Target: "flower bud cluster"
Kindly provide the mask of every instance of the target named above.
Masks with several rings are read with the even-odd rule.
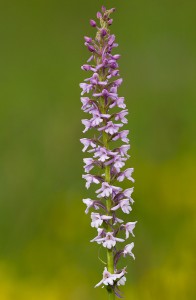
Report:
[[[87,190],[93,184],[98,185],[96,192],[96,199],[82,199],[86,207],[85,213],[91,212],[91,226],[97,229],[97,236],[90,241],[95,242],[107,249],[107,255],[108,261],[103,273],[103,279],[95,286],[103,285],[108,289],[112,289],[115,294],[120,297],[118,287],[125,284],[126,278],[126,269],[117,269],[117,263],[120,257],[125,257],[129,255],[135,260],[132,250],[134,246],[133,242],[126,244],[118,250],[117,244],[122,245],[129,238],[129,234],[134,236],[133,232],[136,222],[130,222],[126,223],[117,217],[117,212],[121,210],[124,214],[128,214],[132,211],[133,198],[132,200],[133,187],[124,190],[118,186],[121,181],[127,180],[134,182],[132,175],[133,168],[124,168],[126,162],[129,157],[128,152],[130,148],[128,136],[129,131],[122,128],[128,122],[126,117],[128,113],[124,98],[118,95],[118,89],[122,83],[122,78],[119,78],[119,68],[118,61],[121,55],[117,54],[112,54],[112,50],[118,46],[115,40],[115,35],[110,33],[109,27],[113,21],[110,16],[115,9],[106,10],[103,6],[102,11],[97,13],[97,17],[100,24],[99,26],[95,20],[90,20],[90,25],[98,30],[95,39],[85,36],[85,45],[91,54],[86,64],[82,65],[82,70],[92,72],[91,77],[87,78],[80,85],[82,90],[81,94],[82,110],[90,115],[90,118],[86,118],[81,121],[84,126],[84,133],[89,132],[89,136],[80,140],[83,145],[83,152],[88,152],[91,156],[84,159],[84,168],[85,174],[81,177],[85,178]],[[118,237],[120,233],[122,237]]]

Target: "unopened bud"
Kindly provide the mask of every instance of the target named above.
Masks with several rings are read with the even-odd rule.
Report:
[[[106,7],[104,6],[102,6],[102,12],[104,13],[106,11]]]
[[[97,17],[99,20],[102,16],[103,15],[99,12],[97,12]]]
[[[101,31],[101,36],[103,37],[107,35],[107,30],[103,28]]]
[[[96,27],[97,25],[95,21],[94,20],[90,20],[90,24],[92,27]]]
[[[113,19],[109,19],[108,21],[108,25],[112,25],[113,21]]]
[[[85,36],[84,35],[84,39],[87,43],[91,43],[92,42],[92,38]]]
[[[88,49],[90,52],[94,52],[95,50],[95,48],[93,46],[89,45],[87,45]]]

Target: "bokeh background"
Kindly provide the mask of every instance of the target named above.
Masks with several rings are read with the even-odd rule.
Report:
[[[119,45],[121,76],[125,79],[120,91],[125,98],[130,112],[128,126],[131,131],[131,159],[127,165],[135,167],[135,202],[133,211],[127,220],[138,220],[134,238],[136,260],[127,259],[125,263],[129,271],[127,285],[123,289],[127,299],[142,300],[192,300],[196,299],[195,286],[196,253],[195,240],[196,226],[195,207],[195,186],[196,148],[195,138],[196,94],[196,20],[195,16],[196,4],[195,0],[148,0],[84,1],[40,0],[29,1],[0,0],[0,7],[0,270],[0,300],[91,300],[106,299],[106,293],[101,289],[94,289],[94,285],[100,280],[103,267],[98,259],[98,247],[88,242],[96,233],[89,225],[91,220],[84,213],[84,206],[81,199],[92,195],[84,189],[84,182],[81,178],[83,156],[79,139],[82,135],[80,93],[79,84],[87,74],[79,69],[89,56],[83,44],[83,35],[94,36],[94,29],[89,27],[89,19],[93,17],[103,3],[108,7],[116,6],[115,21],[112,30],[116,35]]]

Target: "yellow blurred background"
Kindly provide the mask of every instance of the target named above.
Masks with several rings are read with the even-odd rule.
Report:
[[[86,0],[82,1],[42,0],[26,1],[0,0],[0,7],[0,209],[0,300],[95,300],[108,298],[103,289],[94,289],[94,285],[101,279],[103,267],[98,259],[98,246],[88,242],[95,236],[95,230],[90,227],[90,218],[84,214],[85,207],[81,200],[92,195],[90,191],[86,192],[82,178],[82,153],[79,138],[83,137],[81,119],[84,116],[81,111],[79,83],[88,75],[79,68],[88,59],[88,54],[83,44],[83,35],[94,36],[94,30],[89,25],[89,19],[93,18],[102,5],[117,8],[111,30],[116,34],[119,45],[118,51],[122,56],[120,68],[124,82],[120,92],[125,97],[129,113],[129,124],[131,144],[131,158],[127,166],[135,168],[134,176],[136,180],[134,196],[135,203],[132,212],[126,220],[138,221],[135,231],[135,244],[134,253],[137,260],[126,259],[124,263],[128,268],[127,284],[123,289],[126,299],[143,300],[196,300],[195,278],[196,260],[195,174],[196,160],[195,124],[196,108],[196,41],[195,36],[196,20],[195,16],[196,2],[192,0],[182,1],[178,0],[100,1]]]

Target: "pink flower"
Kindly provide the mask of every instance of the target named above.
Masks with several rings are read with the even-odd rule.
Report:
[[[116,150],[122,157],[126,156],[128,159],[130,157],[127,153],[130,148],[130,145],[122,145],[122,146],[116,149]]]
[[[124,242],[124,239],[119,238],[115,237],[114,237],[112,232],[107,232],[105,237],[97,240],[97,242],[102,242],[104,247],[108,248],[109,249],[110,249],[115,246],[117,241],[120,242]]]
[[[133,205],[134,201],[131,197],[132,194],[134,190],[133,186],[132,188],[127,189],[123,191],[123,195],[127,198],[128,198],[131,203],[132,203]]]
[[[127,136],[129,132],[129,130],[124,130],[120,132],[115,135],[112,139],[112,140],[117,141],[115,140],[121,139],[123,142],[128,143],[129,143],[129,138],[128,140]]]
[[[83,160],[86,165],[84,167],[86,173],[88,173],[92,168],[93,170],[94,164],[94,160],[91,158],[84,158]]]
[[[109,135],[113,135],[113,134],[118,132],[119,128],[123,126],[122,124],[115,124],[111,121],[109,121],[107,125],[102,127],[97,130],[101,131],[104,130],[105,132],[111,134]]]
[[[82,175],[82,178],[86,179],[86,188],[88,189],[90,187],[91,183],[99,184],[98,183],[100,182],[97,178],[96,176],[89,174],[85,174],[87,175]]]
[[[92,84],[82,83],[81,82],[80,87],[81,87],[83,91],[82,91],[81,95],[85,95],[83,94],[88,93],[90,92],[91,89],[92,91],[93,85]]]
[[[84,120],[83,118],[82,123],[85,127],[85,129],[83,130],[83,134],[84,133],[90,129],[91,128],[92,128],[91,120],[85,119]]]
[[[97,126],[104,121],[103,120],[101,117],[100,113],[98,112],[96,113],[94,113],[93,118],[90,120],[91,122],[92,127],[96,127]]]
[[[113,285],[114,281],[115,281],[123,276],[122,273],[118,274],[112,274],[108,271],[106,267],[105,266],[103,274],[103,278],[97,285],[96,283],[95,287],[101,286],[99,285],[103,284],[107,286],[108,285]]]
[[[89,198],[86,199],[83,199],[83,203],[87,205],[87,207],[85,211],[86,215],[89,211],[89,208],[94,207],[96,211],[97,210],[100,208],[94,203],[97,201],[93,200],[92,200]]]
[[[94,153],[94,157],[96,158],[99,157],[99,158],[98,160],[102,162],[103,162],[108,159],[109,159],[109,155],[108,157],[109,154],[107,149],[103,147],[97,147],[97,148]]]
[[[133,222],[129,222],[124,225],[122,225],[124,228],[126,232],[126,239],[129,238],[129,233],[131,233],[134,238],[133,229],[134,229],[137,222],[137,221]]]
[[[134,170],[134,168],[129,168],[119,174],[117,178],[118,181],[121,182],[126,178],[131,181],[133,182],[136,181],[132,178],[132,174]]]
[[[108,197],[114,193],[118,192],[122,190],[120,187],[113,186],[108,184],[107,182],[103,182],[102,185],[102,187],[95,192],[98,193],[97,197],[100,198]]]
[[[97,228],[102,225],[103,221],[112,219],[112,216],[109,216],[101,215],[98,213],[96,213],[92,212],[91,215],[92,222],[91,223],[91,227],[93,227]]]
[[[84,153],[90,145],[93,149],[94,148],[96,147],[96,145],[93,141],[92,139],[84,138],[79,140],[81,141],[80,142],[84,145],[84,147],[82,150]]]
[[[132,250],[134,246],[134,242],[133,242],[130,244],[126,245],[123,251],[123,253],[124,257],[128,255],[132,256],[135,261],[135,257],[133,253],[132,254]]]
[[[132,209],[130,205],[129,199],[122,199],[124,200],[120,200],[118,204],[119,205],[117,205],[110,210],[113,210],[114,211],[118,209],[119,208],[121,208],[124,213],[129,214]]]
[[[122,157],[119,155],[115,155],[112,159],[106,162],[105,165],[110,165],[112,164],[114,168],[115,168],[117,172],[120,172],[120,170],[125,164],[125,160],[126,162],[127,158]]]
[[[128,122],[127,118],[124,117],[128,114],[128,110],[122,110],[121,112],[117,113],[116,112],[115,119],[116,121],[120,121],[119,120],[123,123],[127,124]]]
[[[110,106],[110,108],[112,108],[116,106],[119,106],[117,107],[121,108],[125,109],[126,107],[126,105],[124,103],[124,97],[119,97],[115,99],[114,100]]]
[[[105,230],[102,228],[97,228],[98,234],[98,235],[94,238],[89,242],[98,242],[96,243],[100,244],[103,242],[99,242],[96,240],[98,240],[106,235]]]

